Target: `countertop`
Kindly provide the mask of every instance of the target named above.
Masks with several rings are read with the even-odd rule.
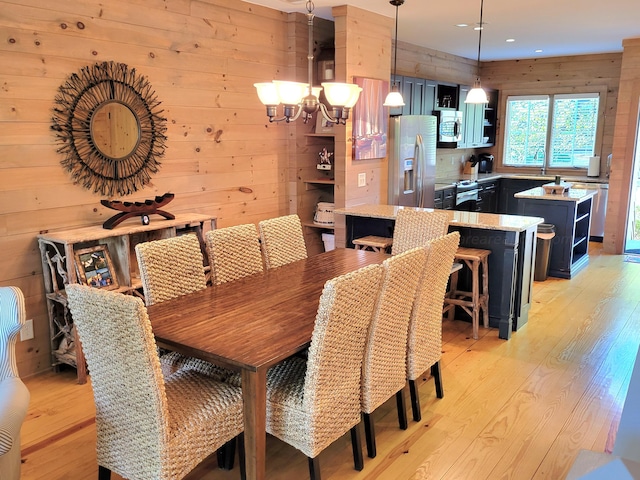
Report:
[[[495,173],[477,174],[477,180],[479,183],[506,178],[533,180],[546,180],[552,183],[555,179],[555,175],[526,174],[510,173],[503,173],[493,172]],[[563,181],[581,183],[590,183],[607,184],[610,179],[595,177],[588,177],[584,176],[561,176]],[[465,180],[472,180],[472,175],[465,174],[456,179],[436,179],[435,189],[440,190],[455,186],[458,181]]]
[[[543,200],[564,201],[570,201],[579,203],[597,194],[597,190],[591,190],[570,188],[561,194],[554,194],[548,193],[541,187],[537,187],[514,194],[514,198],[522,198]]]
[[[472,212],[448,210],[437,210],[448,213],[450,224],[464,227],[468,227],[492,230],[521,232],[544,222],[543,218],[535,217]],[[395,219],[399,210],[406,208],[414,210],[427,211],[434,211],[434,209],[427,208],[407,207],[388,205],[381,205],[365,204],[351,207],[336,209],[333,213],[338,214],[365,217],[387,219]]]

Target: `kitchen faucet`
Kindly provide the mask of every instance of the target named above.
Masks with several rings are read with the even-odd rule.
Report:
[[[541,175],[545,175],[545,167],[544,165],[541,169]]]

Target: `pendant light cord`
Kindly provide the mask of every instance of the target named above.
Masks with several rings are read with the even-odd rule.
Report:
[[[394,53],[394,86],[396,85],[397,79],[397,54],[398,44],[397,46],[398,38],[398,12],[399,4],[396,4],[395,28]]]
[[[481,44],[483,25],[483,1],[485,0],[481,0],[480,18],[479,29],[479,38],[478,47],[477,64],[479,70],[480,68],[480,62]]]

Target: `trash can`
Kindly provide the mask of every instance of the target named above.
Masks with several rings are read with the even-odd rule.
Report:
[[[548,275],[550,252],[552,240],[555,236],[555,225],[543,223],[538,225],[536,237],[536,254],[534,274],[534,281],[542,281],[546,280]]]

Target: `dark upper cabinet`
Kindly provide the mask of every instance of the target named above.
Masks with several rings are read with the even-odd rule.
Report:
[[[403,76],[392,77],[392,82],[395,81],[399,83],[400,91],[403,97],[405,103],[404,107],[394,108],[389,111],[390,115],[431,115],[434,108],[435,90],[436,83],[432,81],[415,77]]]

